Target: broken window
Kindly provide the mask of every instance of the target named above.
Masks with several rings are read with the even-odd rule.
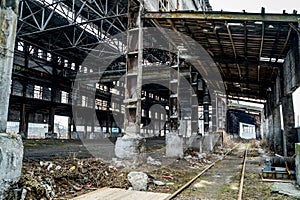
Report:
[[[42,99],[43,95],[42,96],[43,92],[43,88],[41,86],[35,85],[34,88],[34,98],[38,99]]]

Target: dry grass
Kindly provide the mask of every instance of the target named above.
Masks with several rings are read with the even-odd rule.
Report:
[[[226,132],[224,132],[222,133],[223,139],[223,147],[226,148],[233,148],[235,145],[234,141],[232,140]]]

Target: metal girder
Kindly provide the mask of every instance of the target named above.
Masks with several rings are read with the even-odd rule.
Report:
[[[119,18],[117,17],[125,16],[126,14],[125,8],[119,12],[110,11],[110,16],[106,13],[101,13],[95,9],[85,1],[79,0],[72,0],[72,8],[68,7],[65,0],[57,1],[50,4],[45,1],[41,0],[21,0],[20,5],[20,10],[19,21],[28,25],[36,29],[30,33],[20,35],[22,36],[40,33],[51,30],[55,30],[72,26],[78,26],[87,24],[103,20],[112,26],[120,32],[125,31],[126,29],[123,24],[119,21],[121,28],[114,25],[115,21],[111,22],[110,19]],[[54,13],[58,14],[65,18],[64,22],[65,24],[54,26],[56,27],[50,26],[49,22],[52,20]],[[82,3],[77,12],[74,5],[79,2]],[[86,12],[83,17],[83,10]],[[25,13],[25,10],[29,11],[29,13]],[[92,3],[96,4],[97,0]],[[96,26],[92,28],[97,28]],[[20,32],[20,30],[17,31]]]
[[[210,12],[202,13],[204,12],[186,11],[182,11],[180,12],[147,12],[144,17],[144,18],[155,19],[161,19],[159,18],[168,19],[196,19],[208,21],[211,20],[216,20],[237,21],[256,21],[269,22],[267,21],[274,22],[283,22],[298,23],[298,18],[300,18],[300,15],[292,14],[268,14],[252,13],[248,13],[226,12]]]
[[[225,57],[214,57],[213,59],[216,63],[223,64],[235,64],[244,65],[248,64],[248,66],[257,66],[259,65],[264,66],[277,67],[281,67],[282,65],[282,63],[272,62],[260,61],[252,59],[250,59],[246,60],[241,58],[233,59]]]
[[[255,103],[263,104],[267,101],[266,100],[256,99],[247,98],[241,97],[243,98],[234,96],[227,95],[228,100],[244,101]]]
[[[35,38],[43,37],[43,40],[39,40],[42,45],[52,51],[56,51],[67,50],[77,48],[77,51],[82,51],[86,52],[91,50],[97,44],[102,42],[112,34],[120,33],[126,30],[126,28],[120,18],[127,15],[126,12],[126,7],[117,5],[112,8],[107,7],[109,0],[104,0],[106,5],[107,6],[99,5],[103,3],[103,1],[64,0],[52,1],[52,2],[44,0],[20,0],[20,11],[18,28],[17,33],[17,37],[26,41]],[[117,48],[120,47],[113,41],[106,41]]]

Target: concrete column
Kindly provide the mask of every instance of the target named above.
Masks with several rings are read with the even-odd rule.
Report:
[[[216,96],[216,98],[211,100],[212,110],[212,114],[211,118],[212,122],[212,131],[214,134],[217,130],[217,124],[218,120],[217,119],[218,115],[217,102],[218,101],[217,98]]]
[[[271,151],[274,151],[274,141],[273,137],[274,138],[273,123],[273,115],[271,114],[268,118],[268,128],[269,130],[268,135],[269,133],[268,141],[269,147]]]
[[[71,139],[72,125],[73,118],[71,117],[69,117],[68,120],[68,126],[67,139]]]
[[[209,130],[209,106],[210,102],[209,93],[207,87],[205,87],[205,90],[203,100],[203,108],[204,124],[204,134],[208,134]]]
[[[295,146],[295,152],[296,156],[295,161],[296,178],[297,184],[300,185],[300,143],[296,143]]]
[[[15,192],[13,190],[21,175],[22,164],[23,156],[23,145],[20,136],[14,134],[10,135],[5,133],[0,134],[0,159],[1,157],[0,164],[0,199],[10,199],[14,196],[13,192]]]
[[[296,130],[294,129],[295,125],[294,109],[293,104],[292,94],[291,94],[282,98],[282,113],[284,117],[283,116],[284,130],[284,135],[283,137],[285,141],[286,145],[284,148],[287,156],[291,156],[294,155],[295,149],[295,148],[294,144],[298,142],[297,139],[298,138]]]
[[[26,106],[25,104],[21,104],[20,114],[20,118],[19,131],[21,133],[25,133],[25,127],[26,129],[25,124],[25,110]]]
[[[128,28],[127,43],[128,49],[126,57],[126,75],[125,102],[126,102],[125,109],[124,126],[125,134],[122,138],[118,137],[115,147],[115,153],[117,157],[122,158],[134,160],[138,163],[143,160],[143,153],[145,150],[144,144],[145,140],[141,138],[140,132],[141,118],[141,110],[142,112],[141,103],[142,77],[143,47],[143,36],[142,29],[143,25],[142,16],[143,10],[142,1],[138,2],[139,1],[129,0],[128,3]]]
[[[15,42],[16,35],[17,21],[18,8],[19,0],[11,0],[9,1],[1,0],[0,17],[0,76],[0,132],[6,132],[7,124],[8,112],[10,92],[10,86],[12,74],[13,63]]]
[[[55,108],[51,107],[49,111],[48,126],[48,132],[53,134],[54,132],[54,122]]]
[[[196,94],[195,93],[192,97],[192,108],[191,113],[192,111],[191,116],[191,134],[193,135],[197,135],[198,133],[198,117],[199,119],[198,112],[198,99]]]
[[[25,137],[28,138],[29,123],[29,112],[26,112],[25,117]]]
[[[149,108],[144,108],[146,109],[145,112],[146,112],[146,116],[144,116],[148,119],[150,119],[149,110]],[[147,125],[146,131],[145,135],[148,136],[149,136],[149,126]],[[149,96],[149,93],[146,94]]]
[[[77,132],[76,124],[75,123],[74,119],[72,119],[73,131],[73,132]]]
[[[280,110],[280,106],[276,106],[278,107],[274,108],[273,115],[273,124],[274,142],[274,147],[275,153],[280,154],[278,155],[283,155],[283,150],[282,145],[283,143],[281,129],[281,123]]]
[[[110,117],[108,112],[107,111],[107,116],[106,123],[105,128],[106,126],[106,134],[110,133],[109,132],[109,121]]]
[[[87,138],[88,134],[87,129],[87,124],[85,121],[83,135],[83,139],[87,139],[88,137]]]
[[[94,133],[95,131],[95,122],[94,115],[93,115],[91,123],[91,132]]]
[[[104,136],[103,132],[103,128],[100,123],[100,135],[101,137]]]

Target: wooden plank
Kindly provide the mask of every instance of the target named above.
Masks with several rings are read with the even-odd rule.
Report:
[[[147,200],[154,200],[152,199],[158,200],[162,200],[171,195],[167,193],[142,192],[144,191],[133,191],[116,188],[105,188],[107,187],[82,195],[73,199],[74,200],[87,200],[85,199],[92,200],[120,200],[118,199],[127,200],[142,200],[140,199]]]
[[[293,180],[279,179],[268,179],[262,178],[262,181],[267,182],[277,182],[290,183],[294,183],[297,181]]]

